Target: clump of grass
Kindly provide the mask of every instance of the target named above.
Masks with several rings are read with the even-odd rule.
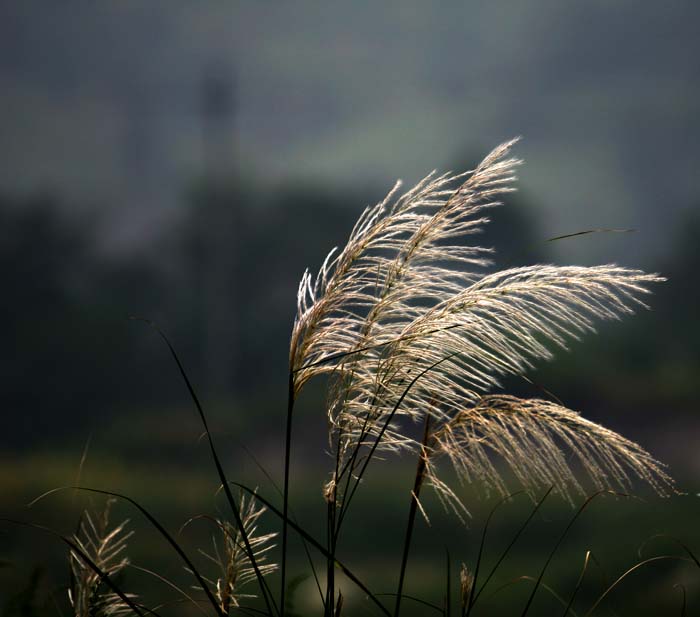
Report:
[[[395,609],[399,613],[408,549],[423,479],[458,513],[467,511],[454,488],[439,476],[438,459],[448,458],[462,483],[477,481],[506,495],[509,490],[502,469],[493,460],[501,458],[520,484],[530,491],[548,484],[569,499],[572,490],[586,494],[571,464],[571,454],[597,489],[628,490],[633,476],[644,479],[662,496],[673,486],[662,465],[638,445],[554,402],[488,395],[504,375],[521,375],[537,360],[552,359],[552,347],[566,348],[566,341],[593,330],[594,319],[615,319],[645,305],[641,299],[662,277],[612,265],[589,267],[538,265],[485,273],[491,250],[459,242],[489,222],[485,215],[512,186],[519,160],[508,156],[514,141],[497,146],[474,170],[461,174],[431,174],[400,196],[398,183],[382,202],[364,211],[344,248],[331,251],[315,277],[306,271],[299,286],[297,315],[290,340],[290,421],[294,399],[310,379],[323,373],[332,379],[328,402],[329,441],[336,461],[324,493],[329,509],[328,606],[333,607],[333,555],[344,517],[369,463],[378,452],[417,455],[419,461],[412,496]],[[417,423],[425,426],[423,440],[418,441],[410,427]]]
[[[333,380],[328,406],[330,438],[338,462],[331,481],[335,486],[357,471],[360,449],[415,453],[422,447],[405,427],[405,421],[422,424],[431,419],[430,453],[447,455],[465,481],[478,476],[486,485],[508,493],[501,474],[492,464],[489,454],[504,457],[522,485],[530,488],[551,484],[561,493],[581,489],[563,455],[560,444],[573,450],[597,488],[628,488],[630,475],[640,476],[663,494],[671,483],[663,468],[638,446],[556,404],[547,401],[485,396],[507,374],[523,374],[535,360],[552,358],[551,346],[565,348],[567,340],[593,330],[593,319],[616,319],[645,304],[640,300],[661,277],[615,266],[588,267],[537,265],[485,274],[490,249],[462,245],[458,239],[477,232],[487,222],[486,211],[498,205],[497,196],[510,190],[518,160],[507,156],[513,141],[497,147],[472,173],[456,175],[429,176],[399,198],[392,191],[382,203],[364,212],[344,249],[330,253],[316,278],[306,272],[300,285],[297,317],[292,334],[290,362],[295,394],[315,375],[330,374]],[[442,497],[458,503],[455,493],[439,480],[431,465],[431,481]],[[337,501],[348,496],[336,489]]]
[[[448,617],[453,603],[449,553],[443,606],[404,594],[403,588],[416,516],[429,516],[419,497],[424,484],[433,488],[445,506],[461,518],[469,509],[459,496],[459,483],[476,484],[505,496],[488,517],[474,567],[462,564],[455,587],[460,616],[468,617],[501,564],[549,494],[554,491],[572,503],[575,495],[590,495],[574,515],[537,576],[517,579],[535,583],[521,615],[526,616],[539,589],[547,590],[564,603],[569,615],[589,561],[590,551],[568,605],[542,581],[552,557],[575,521],[595,497],[606,492],[629,491],[638,478],[662,496],[673,490],[673,482],[660,463],[637,444],[565,407],[561,401],[519,398],[497,392],[505,375],[523,375],[538,360],[550,360],[554,350],[594,329],[595,320],[620,318],[645,305],[642,299],[662,277],[614,265],[591,267],[537,265],[490,272],[492,250],[464,243],[488,222],[487,214],[512,187],[519,160],[510,156],[513,140],[496,148],[473,170],[460,174],[431,174],[402,195],[399,182],[382,202],[363,211],[344,248],[331,251],[316,276],[307,271],[300,282],[289,354],[289,379],[284,477],[281,506],[241,484],[239,497],[234,495],[220,459],[201,404],[174,347],[161,331],[197,408],[231,516],[214,519],[219,534],[212,551],[199,551],[217,567],[218,577],[206,578],[171,534],[142,505],[122,495],[154,525],[193,576],[212,612],[219,617],[236,614],[293,615],[287,592],[288,535],[291,530],[302,538],[326,617],[344,616],[345,595],[335,582],[337,570],[362,591],[375,613],[399,617],[405,596]],[[380,455],[414,455],[416,468],[392,609],[338,557],[337,547],[349,509],[371,462]],[[290,467],[295,401],[308,382],[319,375],[331,377],[326,410],[332,466],[322,494],[326,510],[326,541],[322,542],[289,515]],[[106,516],[99,522],[86,513],[79,536],[66,541],[71,548],[71,601],[76,617],[151,613],[119,589],[112,578],[125,567],[123,525],[109,530]],[[494,511],[511,496],[516,486],[533,497],[546,489],[491,570],[484,575],[482,561],[487,531]],[[280,566],[268,559],[276,533],[258,533],[259,520],[265,509],[281,521]],[[700,564],[688,548],[684,557],[662,556],[642,561],[612,584],[589,609],[590,614],[620,581],[636,568],[659,559],[681,559]],[[456,472],[457,486],[447,480],[441,467],[445,461]],[[325,578],[316,571],[312,550],[325,559]],[[274,595],[267,578],[279,569],[279,593]],[[169,583],[181,596],[208,614],[188,593]],[[106,595],[98,589],[105,582],[110,590]],[[259,597],[256,607],[245,603]]]

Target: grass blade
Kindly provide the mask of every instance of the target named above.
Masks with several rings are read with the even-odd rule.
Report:
[[[682,604],[680,617],[686,617],[687,599],[687,594],[685,586],[679,583],[674,585],[674,588],[678,588],[682,594]]]
[[[417,597],[407,594],[403,594],[403,598],[407,599],[432,609],[444,615],[444,610],[438,606],[432,603]],[[394,597],[397,595],[394,593],[379,593],[381,594],[376,594],[377,596],[386,597]]]
[[[463,353],[458,351],[449,354],[424,369],[413,378],[404,390],[392,409],[372,445],[355,480],[355,482],[349,496],[344,501],[341,511],[338,525],[339,527],[349,507],[351,501],[364,476],[365,472],[393,418],[411,389],[423,376],[443,363]]]
[[[143,321],[154,329],[166,344],[194,403],[205,431],[210,448],[210,452],[234,518],[241,531],[241,536],[244,541],[245,549],[254,571],[269,613],[272,614],[274,606],[274,612],[279,615],[279,610],[275,604],[268,586],[261,573],[240,516],[238,505],[230,491],[230,487],[215,447],[203,408],[180,359],[169,339],[154,323],[147,319],[135,318],[136,320]]]
[[[192,597],[174,583],[163,576],[147,568],[130,564],[129,565],[130,568],[143,572],[150,575],[159,580],[178,593],[183,596],[184,599],[188,601],[201,613],[206,617],[208,614]]]
[[[576,584],[569,601],[563,614],[563,617],[566,617],[570,611],[573,613],[572,606],[576,596],[582,584],[591,556],[591,552],[590,550],[586,552],[583,566]]]
[[[427,414],[425,422],[424,434],[419,456],[410,503],[408,519],[403,548],[394,614],[395,617],[399,617],[400,605],[409,553],[421,489],[425,475],[428,453],[427,449],[430,436],[430,422],[431,416]]]
[[[497,570],[539,509],[554,488],[550,487],[535,505],[526,519],[520,527],[489,573],[486,579],[478,591],[470,596],[470,601],[467,608],[466,617],[470,614],[472,608],[483,591],[494,575]],[[524,491],[518,491],[508,496],[497,503],[491,511],[487,519],[482,535],[479,551],[475,568],[474,580],[472,589],[476,589],[477,578],[483,555],[486,535],[493,516],[498,508],[509,500],[516,496],[524,493]]]
[[[281,564],[281,588],[280,595],[281,615],[284,617],[285,607],[286,570],[288,527],[289,491],[291,442],[293,412],[295,395],[294,394],[294,374],[290,369],[288,388],[288,400],[286,421],[285,438],[284,477],[283,506],[282,551]]]
[[[59,487],[43,494],[30,502],[29,506],[34,505],[38,501],[49,495],[62,490],[77,490],[110,496],[125,500],[130,503],[140,511],[143,515],[172,547],[191,571],[198,583],[203,589],[209,601],[221,617],[226,617],[221,610],[216,599],[209,588],[206,582],[186,553],[174,538],[164,527],[145,507],[129,496],[111,491],[86,487],[72,486],[70,487]]]
[[[377,595],[372,593],[360,579],[356,576],[340,561],[335,558],[335,565],[340,568],[343,573],[364,592],[367,596],[387,617],[391,617],[390,613],[377,598]],[[321,553],[324,557],[329,558],[330,554],[326,548],[298,524],[294,521],[290,519],[288,522],[290,527]],[[282,519],[283,513],[266,499],[248,487],[242,484],[233,482],[233,484],[243,489],[268,508],[268,510]]]
[[[111,589],[130,609],[140,617],[146,617],[140,607],[133,602],[112,580],[73,540],[47,527],[32,523],[5,518],[1,518],[0,521],[27,527],[47,533],[61,540],[90,568],[99,576],[101,581]],[[159,617],[155,611],[142,607],[146,612]]]
[[[592,229],[561,235],[547,239],[546,242],[552,242],[564,239],[585,235],[597,233],[631,233],[636,231],[635,229],[627,228],[620,229],[608,228],[595,228],[597,229]]]
[[[505,589],[520,582],[531,582],[535,583],[549,594],[563,606],[566,604],[560,594],[555,591],[552,587],[544,583],[539,582],[533,576],[524,575],[516,578],[500,586],[489,595],[487,599],[495,596]],[[571,612],[574,617],[579,617],[573,610]]]
[[[531,606],[537,591],[540,586],[546,570],[559,547],[578,518],[594,499],[604,494],[610,494],[625,497],[629,497],[627,495],[607,490],[601,490],[593,494],[587,498],[571,519],[554,546],[541,570],[531,594],[523,611],[520,617],[525,617]]]
[[[279,487],[270,474],[256,457],[244,443],[238,441],[238,444],[270,483],[273,489],[283,498],[283,492]],[[301,538],[303,548],[318,591],[325,610],[325,599],[322,590],[316,567],[311,557],[306,541]],[[291,519],[294,520],[296,516],[293,509],[290,507]]]
[[[678,539],[673,536],[666,534],[656,534],[645,541],[642,545],[638,550],[638,554],[641,559],[643,549],[648,543],[655,539],[662,538],[668,539],[670,540],[682,548],[699,569],[700,567],[700,561],[690,548],[684,543]]]
[[[585,613],[584,617],[589,617],[608,595],[624,580],[635,571],[649,564],[657,562],[670,560],[692,562],[692,558],[683,557],[675,555],[662,555],[660,556],[652,557],[642,561],[630,568],[614,581],[595,602],[589,610]]]

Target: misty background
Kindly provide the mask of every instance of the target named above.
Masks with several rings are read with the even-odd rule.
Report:
[[[688,496],[698,492],[700,426],[697,415],[700,338],[698,278],[700,219],[700,71],[699,4],[692,2],[441,2],[323,2],[4,2],[0,4],[0,266],[4,290],[0,321],[2,415],[0,484],[3,510],[19,512],[28,500],[47,489],[73,483],[87,443],[85,475],[103,488],[128,489],[154,499],[172,519],[182,521],[183,509],[211,500],[216,484],[198,438],[201,432],[185,389],[161,340],[139,317],[154,321],[170,337],[208,408],[232,467],[248,474],[253,466],[240,445],[241,441],[280,479],[286,392],[288,338],[294,316],[297,284],[305,268],[316,269],[332,246],[342,245],[363,208],[380,200],[399,177],[407,188],[433,169],[463,171],[502,141],[522,135],[514,153],[525,160],[517,187],[477,242],[497,248],[496,265],[620,263],[668,276],[649,299],[652,310],[610,325],[528,375],[571,407],[637,441],[666,463]],[[299,478],[327,464],[322,384],[306,397],[298,417],[295,468]],[[61,562],[46,551],[17,560],[32,538],[5,531],[0,548],[11,563]],[[598,233],[548,242],[551,237],[598,228],[634,230],[628,233]],[[310,480],[309,501],[319,496],[323,474]],[[177,506],[166,482],[180,483]],[[0,580],[0,596],[14,578],[6,572]],[[682,512],[696,517],[698,506],[691,501]]]

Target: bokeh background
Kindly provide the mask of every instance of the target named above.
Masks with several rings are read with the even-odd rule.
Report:
[[[153,330],[132,316],[152,319],[170,336],[204,401],[230,473],[275,494],[258,463],[281,481],[288,337],[294,315],[296,286],[305,267],[316,268],[331,247],[343,243],[362,208],[381,199],[397,177],[409,185],[433,169],[466,170],[498,143],[521,134],[515,153],[524,159],[518,192],[507,199],[480,242],[498,248],[498,265],[621,263],[668,276],[650,300],[652,310],[611,325],[529,375],[573,408],[638,441],[668,465],[683,494],[663,501],[643,492],[645,503],[612,502],[593,508],[567,542],[548,583],[570,589],[588,548],[600,554],[599,588],[638,559],[637,548],[654,534],[670,533],[700,551],[698,379],[699,372],[700,98],[700,5],[694,2],[347,2],[2,2],[0,8],[0,217],[2,430],[0,434],[0,513],[71,533],[87,498],[74,492],[50,496],[29,510],[24,504],[47,489],[76,483],[128,492],[175,529],[191,516],[223,508],[194,410],[166,349]],[[346,557],[383,591],[392,592],[414,463],[377,465],[344,547]],[[0,530],[0,609],[2,616],[65,613],[66,558],[62,545],[38,533],[3,524]],[[456,564],[473,559],[483,521],[494,501],[477,488],[464,487],[474,515],[466,529],[452,525],[435,503],[433,527],[421,524],[408,586],[440,602],[446,543]],[[323,538],[320,488],[328,473],[322,383],[301,400],[295,430],[293,506]],[[683,582],[690,606],[698,606],[698,571],[669,563],[641,574],[609,602],[624,614],[668,614],[659,602],[680,614],[681,594],[672,585]],[[554,505],[514,553],[510,575],[535,574],[572,510]],[[133,517],[132,560],[184,582],[187,575],[155,535],[125,507],[117,515]],[[494,533],[493,559],[528,507],[527,503],[506,508]],[[181,536],[187,546],[208,540],[207,525],[191,525]],[[636,230],[629,233],[598,233],[549,242],[555,236],[598,228]],[[302,613],[314,585],[299,577],[296,598]],[[161,601],[170,591],[156,582],[145,583],[129,575]],[[523,591],[516,585],[500,596],[521,607]],[[663,538],[649,552],[683,552]]]

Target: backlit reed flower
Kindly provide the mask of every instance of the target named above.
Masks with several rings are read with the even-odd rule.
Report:
[[[487,273],[491,250],[463,243],[465,237],[482,230],[488,210],[499,204],[498,197],[511,190],[519,160],[508,156],[514,140],[497,147],[472,171],[457,175],[432,173],[401,196],[398,183],[382,202],[363,211],[344,249],[331,251],[315,277],[307,271],[300,282],[297,314],[289,347],[294,396],[314,376],[326,374],[332,378],[327,409],[331,444],[338,465],[325,492],[336,498],[342,474],[354,474],[367,453],[426,450],[426,477],[446,503],[461,508],[454,490],[438,475],[439,458],[449,459],[462,482],[477,480],[505,494],[508,470],[527,489],[550,484],[568,498],[572,491],[586,492],[576,476],[583,473],[596,488],[627,488],[633,476],[645,480],[662,495],[672,485],[662,466],[639,446],[559,405],[548,401],[488,395],[505,375],[522,375],[538,360],[551,360],[553,347],[565,348],[568,341],[593,330],[596,319],[616,319],[646,305],[641,299],[661,277],[614,265],[592,267],[535,265]],[[431,419],[430,437],[421,445],[410,425],[424,422]]]

